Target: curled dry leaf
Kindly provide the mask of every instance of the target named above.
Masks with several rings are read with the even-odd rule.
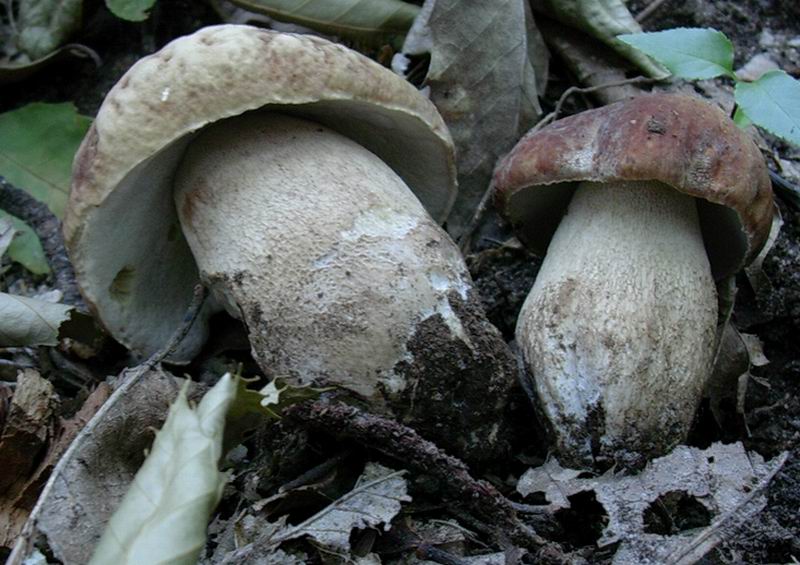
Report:
[[[659,79],[667,78],[669,72],[646,55],[617,39],[617,35],[642,32],[642,29],[621,0],[533,0],[534,9],[569,26],[584,31],[608,45],[615,51],[633,63],[648,76]]]

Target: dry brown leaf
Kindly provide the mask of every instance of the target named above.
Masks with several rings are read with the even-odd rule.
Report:
[[[548,56],[525,0],[498,0],[491,2],[471,3],[468,7],[458,0],[427,0],[421,16],[429,15],[427,22],[415,23],[403,48],[404,53],[414,54],[430,49],[431,59],[426,84],[431,88],[431,98],[447,123],[456,145],[459,188],[459,195],[448,221],[448,229],[455,238],[463,234],[488,186],[495,161],[509,150],[522,134],[531,128],[541,113],[537,95],[537,85],[543,88],[546,73]]]

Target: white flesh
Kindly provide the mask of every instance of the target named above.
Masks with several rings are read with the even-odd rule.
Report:
[[[226,120],[203,131],[191,144],[175,177],[175,198],[182,227],[203,277],[227,311],[247,324],[254,356],[266,373],[302,382],[325,378],[371,398],[381,387],[393,394],[406,386],[394,366],[409,357],[405,345],[421,320],[440,312],[455,336],[465,334],[446,297],[453,290],[465,299],[471,281],[456,246],[430,217],[408,187],[385,163],[360,145],[315,123],[277,114],[259,113]]]
[[[553,238],[537,278],[520,314],[516,333],[525,361],[532,373],[543,413],[552,425],[562,459],[586,463],[599,453],[608,455],[620,450],[651,452],[663,451],[685,439],[712,363],[717,315],[716,291],[702,239],[694,199],[656,182],[630,182],[611,184],[581,183]]]

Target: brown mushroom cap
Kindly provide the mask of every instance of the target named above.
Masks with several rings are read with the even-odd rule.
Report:
[[[172,173],[196,131],[213,122],[263,107],[316,121],[358,142],[383,160],[408,184],[434,219],[443,222],[456,195],[453,143],[437,109],[408,82],[358,53],[316,37],[279,33],[247,26],[223,25],[206,28],[170,43],[160,51],[137,62],[109,92],[75,158],[72,189],[64,227],[65,239],[84,297],[110,332],[130,349],[145,355],[158,349],[181,322],[199,277],[192,255],[180,229],[172,198]],[[201,322],[184,341],[174,358],[187,359],[204,340]],[[236,229],[236,218],[231,218],[231,229]]]
[[[544,252],[578,183],[582,181],[598,182],[655,180],[697,198],[703,237],[714,277],[718,280],[737,272],[757,255],[768,236],[773,212],[772,193],[767,169],[760,152],[750,137],[736,126],[719,108],[693,97],[669,94],[653,94],[591,110],[558,121],[523,138],[499,164],[495,172],[496,202],[501,213],[510,220],[521,240],[538,252]]]

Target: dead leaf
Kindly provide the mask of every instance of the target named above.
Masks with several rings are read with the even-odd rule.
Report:
[[[61,325],[69,319],[74,308],[67,305],[3,293],[0,293],[0,346],[6,347],[13,346],[20,346],[57,345]]]
[[[144,462],[137,472],[124,497],[105,527],[101,538],[94,550],[90,565],[137,565],[141,563],[169,563],[175,565],[195,565],[205,546],[208,522],[221,497],[229,476],[219,470],[226,413],[237,394],[237,377],[226,372],[195,407],[190,405],[186,395],[191,381],[185,381],[171,407],[164,425],[157,433]]]
[[[79,411],[70,419],[61,421],[53,434],[45,454],[34,470],[27,473],[17,472],[18,481],[4,492],[0,499],[0,546],[11,547],[17,538],[47,479],[60,458],[72,441],[110,395],[110,388],[102,382],[86,400]],[[5,455],[0,450],[0,456],[5,462]]]
[[[776,243],[784,222],[779,207],[776,205],[774,209],[773,219],[768,237],[766,242],[761,250],[754,260],[744,269],[750,284],[757,295],[772,292],[773,288],[769,277],[764,273],[763,266],[764,261]]]
[[[288,540],[309,536],[327,548],[345,553],[350,551],[350,533],[355,528],[363,529],[384,524],[384,530],[389,531],[391,520],[400,512],[402,503],[411,501],[411,497],[407,495],[407,485],[403,475],[406,471],[394,471],[375,463],[369,463],[354,489],[302,523],[288,528],[274,536],[271,541],[276,545]]]
[[[45,554],[54,556],[64,563],[87,563],[106,523],[124,495],[154,437],[153,429],[160,427],[166,416],[169,405],[178,392],[172,377],[162,371],[139,367],[123,373],[123,381],[71,444],[57,464],[42,492],[8,561],[8,565],[22,565],[26,556],[38,546]]]
[[[456,146],[459,188],[459,195],[448,220],[448,229],[457,239],[469,225],[477,207],[488,187],[495,161],[509,150],[524,132],[531,128],[541,114],[537,93],[537,83],[541,87],[547,78],[536,74],[546,72],[548,55],[524,0],[500,0],[470,4],[468,10],[460,0],[426,0],[421,17],[431,14],[427,21],[415,22],[403,48],[403,53],[414,54],[429,50],[432,57],[426,83],[430,88],[432,100],[448,125]]]
[[[746,452],[740,443],[727,445],[716,443],[704,450],[680,445],[670,454],[652,461],[642,472],[634,476],[620,476],[610,472],[595,478],[577,478],[576,471],[562,469],[557,462],[527,471],[518,481],[517,490],[526,496],[543,488],[552,510],[569,507],[568,496],[591,490],[608,515],[608,522],[598,543],[601,548],[616,543],[620,544],[612,562],[619,565],[650,563],[695,562],[679,560],[688,555],[698,559],[731,532],[762,510],[766,503],[764,488],[786,460],[787,453],[766,462],[759,454]],[[713,517],[710,526],[699,532],[693,529],[670,536],[647,532],[644,514],[666,495],[673,493],[688,497],[708,510]]]
[[[35,370],[28,369],[19,374],[16,389],[10,403],[0,439],[0,460],[3,464],[0,468],[0,507],[0,547],[10,547],[14,542],[25,521],[32,504],[28,505],[25,500],[20,500],[29,478],[46,452],[48,443],[54,440],[60,401],[50,382],[40,376]]]
[[[533,8],[571,27],[581,30],[598,39],[613,49],[617,53],[635,64],[649,77],[661,79],[668,77],[670,73],[651,58],[617,39],[617,35],[642,32],[642,28],[633,17],[622,0],[532,0]]]

